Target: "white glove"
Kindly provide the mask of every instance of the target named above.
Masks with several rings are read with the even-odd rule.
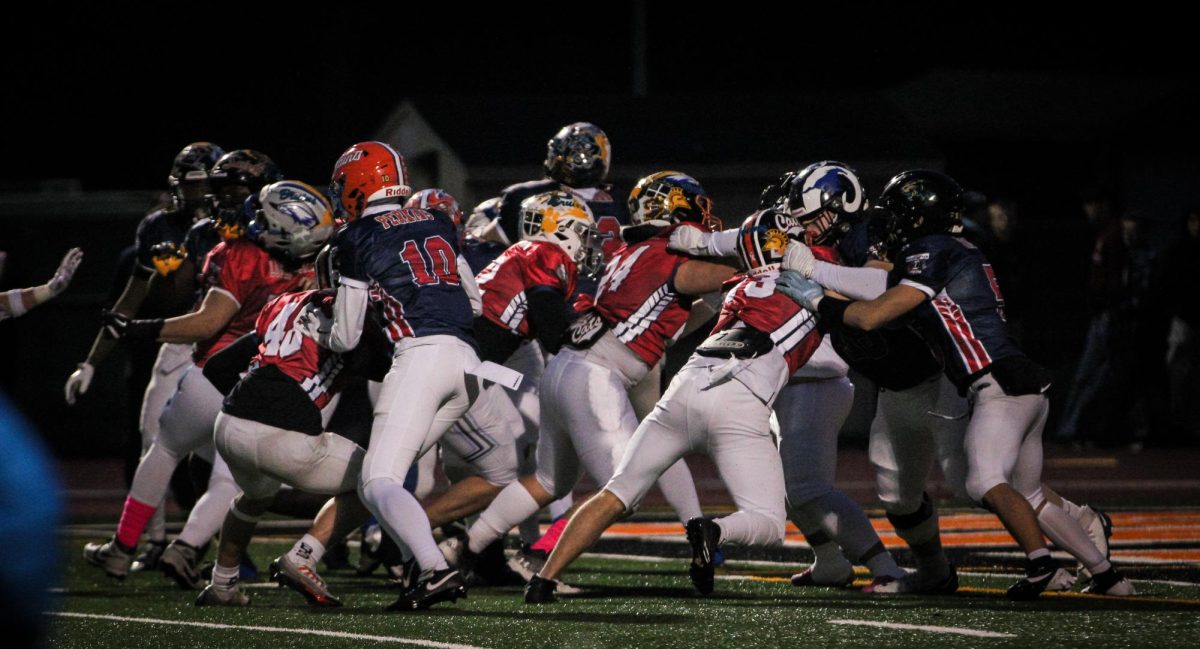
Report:
[[[78,396],[87,392],[94,374],[94,368],[90,363],[84,362],[79,364],[77,369],[69,377],[65,385],[65,399],[69,405],[74,405]]]
[[[81,249],[77,247],[69,250],[63,258],[55,274],[48,283],[51,298],[65,291],[72,279],[83,257],[83,253]]]
[[[317,304],[310,303],[306,306],[301,314],[297,319],[300,331],[305,335],[315,340],[322,346],[328,346],[329,340],[333,325],[333,319],[325,314]]]
[[[672,232],[669,239],[668,248],[697,256],[709,256],[709,240],[712,235],[694,227],[683,226],[678,228]]]
[[[793,270],[799,272],[806,278],[812,278],[816,264],[816,260],[810,248],[802,242],[792,240],[789,242],[785,250],[782,265],[782,270]]]

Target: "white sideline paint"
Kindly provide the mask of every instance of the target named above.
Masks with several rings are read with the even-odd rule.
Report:
[[[798,571],[810,565],[802,562],[783,562],[763,560],[752,560],[733,559],[725,561],[725,567],[734,568],[742,566],[776,568],[790,568]],[[673,558],[642,555],[630,555],[610,553],[585,553],[585,556],[595,558],[644,562],[670,562]],[[1130,581],[1135,584],[1152,584],[1187,587],[1200,587],[1200,583],[1167,580],[1139,579]],[[1008,573],[963,571],[959,575],[1002,578],[1017,578],[1023,575],[1016,571]],[[727,575],[716,575],[716,579],[739,580],[750,580],[753,576]],[[1011,557],[1023,557],[1023,554],[1011,553]],[[1063,558],[1072,558],[1067,554],[1062,552]],[[995,553],[1000,556],[1009,556],[1002,553]]]
[[[1016,638],[1014,634],[1001,633],[954,627],[916,625],[899,623],[861,620],[852,620],[841,619],[827,621],[832,624],[875,627],[897,630],[907,630],[920,631],[943,634],[951,634],[985,638]]]
[[[261,626],[225,624],[105,615],[64,612],[48,612],[51,616],[121,622],[130,622],[150,624],[194,627],[227,630],[253,631],[271,633],[307,635],[336,638],[407,644],[438,649],[484,649],[473,645],[446,643],[426,640],[310,629],[292,629]]]

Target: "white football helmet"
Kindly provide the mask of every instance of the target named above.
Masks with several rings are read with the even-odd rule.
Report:
[[[303,182],[286,180],[267,185],[260,190],[247,234],[266,249],[277,251],[296,261],[306,261],[312,259],[333,235],[334,227],[331,204],[320,191]]]
[[[576,264],[582,267],[589,266],[594,253],[593,244],[596,234],[595,220],[587,203],[568,191],[554,191],[533,196],[522,201],[520,208],[523,239],[550,241],[562,247]]]

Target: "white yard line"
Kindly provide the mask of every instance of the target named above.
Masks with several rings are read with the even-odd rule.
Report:
[[[832,624],[874,627],[897,630],[909,630],[943,634],[951,634],[985,638],[1016,638],[1014,634],[1001,633],[954,627],[932,626],[861,620],[838,619],[827,621]]]
[[[438,649],[484,649],[473,645],[447,643],[416,639],[311,629],[293,629],[262,626],[222,624],[213,623],[105,615],[65,612],[51,612],[47,615],[59,617],[99,620],[117,622],[129,622],[159,625],[182,626],[227,630],[253,631],[270,633],[293,634],[369,641],[407,644]]]

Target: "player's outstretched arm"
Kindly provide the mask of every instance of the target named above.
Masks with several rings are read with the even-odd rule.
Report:
[[[843,322],[851,327],[866,331],[875,330],[889,323],[915,308],[928,298],[921,290],[905,285],[898,285],[889,289],[875,300],[848,302],[831,298],[822,299],[818,306],[818,312],[822,319],[830,319]]]
[[[698,260],[687,260],[677,270],[672,283],[675,291],[681,294],[696,296],[719,290],[724,282],[734,275],[736,270],[733,266],[724,264]]]
[[[739,229],[735,228],[717,232],[707,232],[695,227],[678,227],[671,235],[669,239],[668,248],[695,256],[726,257],[736,256],[736,240]]]
[[[45,284],[22,289],[15,289],[0,295],[0,319],[14,318],[23,315],[31,309],[52,299],[65,291],[82,259],[83,254],[80,248],[73,248],[66,253],[53,277]]]

